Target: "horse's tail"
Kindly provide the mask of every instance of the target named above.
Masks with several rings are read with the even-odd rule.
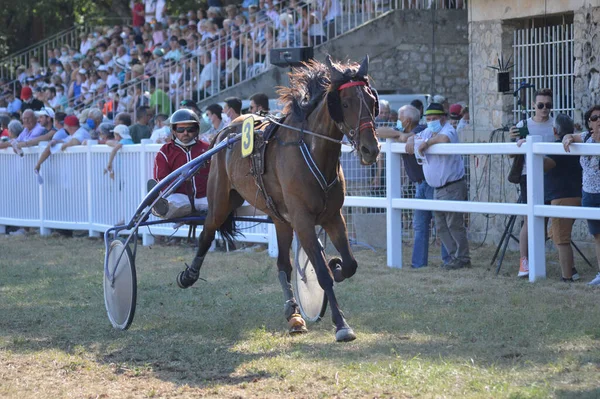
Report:
[[[230,247],[234,248],[234,238],[237,236],[243,235],[240,230],[236,225],[234,217],[234,212],[232,211],[228,216],[224,223],[219,227],[219,232],[223,239],[226,240]]]

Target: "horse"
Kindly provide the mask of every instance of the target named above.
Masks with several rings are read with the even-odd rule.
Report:
[[[358,266],[350,248],[345,220],[341,212],[345,194],[345,181],[340,164],[341,146],[344,135],[356,151],[363,165],[371,165],[377,161],[381,149],[376,136],[374,120],[379,110],[377,94],[371,88],[367,74],[369,61],[368,55],[360,64],[349,62],[345,64],[333,62],[328,55],[324,64],[313,60],[291,70],[289,87],[279,87],[280,103],[285,104],[283,120],[272,117],[258,118],[263,127],[273,123],[277,129],[264,143],[264,162],[257,165],[250,157],[242,158],[240,141],[213,156],[207,184],[208,210],[194,260],[176,277],[180,288],[187,288],[197,281],[202,263],[218,230],[230,243],[238,232],[234,219],[235,211],[245,200],[272,218],[275,225],[278,249],[277,268],[285,299],[284,309],[290,333],[302,333],[307,331],[292,289],[290,251],[294,231],[314,268],[320,285],[326,294],[336,329],[335,336],[338,342],[356,340],[356,334],[347,323],[334,295],[333,284],[354,276]],[[332,259],[327,263],[315,231],[317,225],[322,226],[341,257]],[[230,135],[241,131],[242,123],[249,115],[241,115],[213,139],[211,146]],[[265,170],[257,172],[261,164]]]

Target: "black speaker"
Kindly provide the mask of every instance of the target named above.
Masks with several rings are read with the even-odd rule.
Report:
[[[308,61],[314,57],[314,52],[313,47],[297,47],[293,48],[270,49],[270,60],[271,64],[281,67],[296,67],[301,66],[301,62],[305,62]]]
[[[510,79],[509,72],[498,72],[497,75],[498,92],[504,93],[507,92],[511,91],[510,86]]]

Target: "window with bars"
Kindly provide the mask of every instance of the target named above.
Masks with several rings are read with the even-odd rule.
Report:
[[[565,15],[549,21],[545,18],[540,18],[527,21],[525,28],[514,30],[513,51],[514,66],[513,81],[515,90],[523,84],[532,84],[536,89],[549,88],[553,91],[553,104],[554,114],[565,113],[573,117],[575,109],[573,92],[574,86],[574,59],[573,48],[574,44],[572,16]],[[534,90],[522,90],[522,108],[529,116],[533,115],[532,105]],[[515,122],[521,118],[521,107],[518,103],[518,97],[514,98],[513,113]]]

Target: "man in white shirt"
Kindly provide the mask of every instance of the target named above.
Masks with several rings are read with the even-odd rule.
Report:
[[[554,120],[550,115],[553,104],[553,97],[551,89],[545,88],[536,91],[534,95],[534,102],[531,104],[534,109],[534,116],[518,123],[510,129],[510,137],[513,141],[518,139],[517,145],[521,145],[525,139],[525,135],[521,136],[520,128],[526,127],[529,135],[537,135],[542,137],[542,142],[554,142]],[[519,242],[520,244],[520,260],[518,277],[529,277],[528,256],[527,221],[526,217],[520,232]],[[526,166],[524,162],[520,180],[521,194],[521,201],[526,203],[527,193]]]
[[[434,189],[434,200],[466,201],[468,195],[464,164],[462,156],[457,154],[440,155],[426,154],[424,158],[423,171],[426,182]],[[437,230],[441,240],[452,259],[441,266],[445,269],[450,270],[463,268],[471,266],[469,247],[463,213],[455,212],[444,212],[434,211]],[[459,139],[455,130],[449,122],[443,105],[439,103],[431,103],[425,113],[427,121],[427,129],[409,138],[406,145],[406,151],[410,154],[418,151],[422,156],[430,146],[440,143],[458,143]]]

